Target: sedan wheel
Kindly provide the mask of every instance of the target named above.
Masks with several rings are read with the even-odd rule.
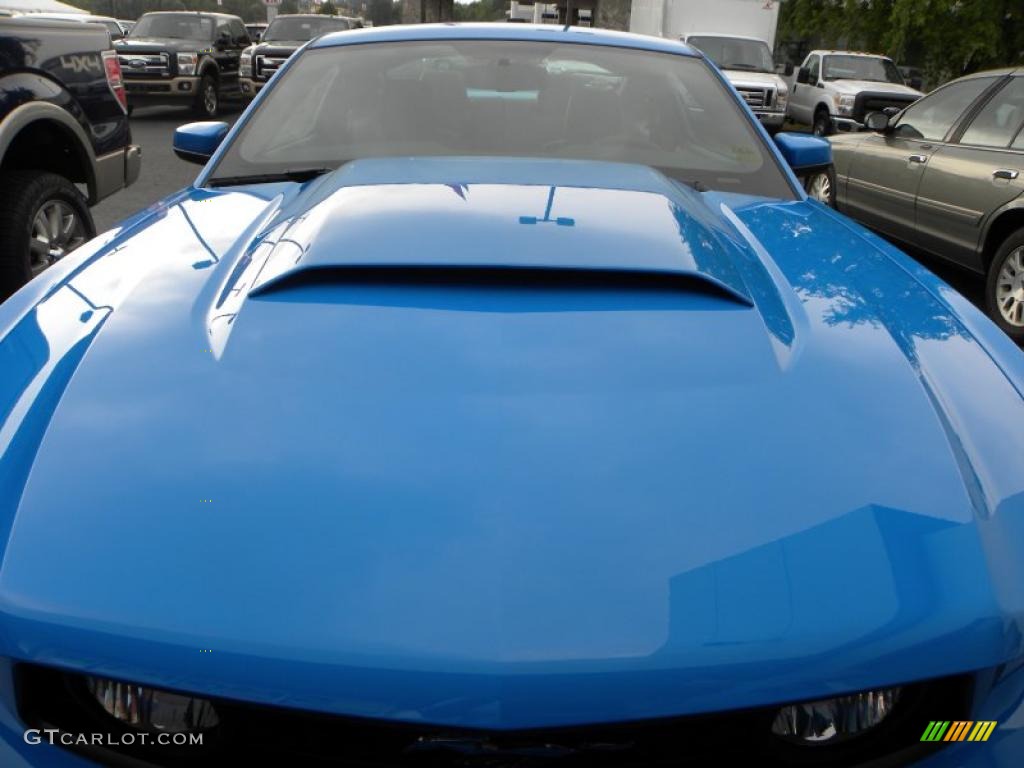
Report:
[[[1010,253],[1003,262],[996,279],[995,292],[995,302],[1003,319],[1012,326],[1024,329],[1024,247],[1020,247]]]
[[[88,237],[86,226],[72,206],[61,200],[51,199],[42,204],[33,218],[30,244],[30,270],[33,277],[85,242]]]

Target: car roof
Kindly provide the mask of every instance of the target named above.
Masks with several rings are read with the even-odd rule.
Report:
[[[225,19],[241,19],[237,15],[203,11],[177,10],[179,11],[163,10],[161,11],[152,11],[142,14],[142,16],[155,15],[180,15],[184,14]]]
[[[95,23],[113,21],[118,21],[112,17],[88,14],[60,13],[44,13],[31,14],[37,18],[46,19],[76,21],[87,23]]]
[[[319,48],[378,42],[400,42],[446,40],[492,40],[572,43],[627,48],[695,57],[701,56],[693,48],[680,41],[589,27],[566,27],[542,24],[447,23],[442,24],[390,25],[330,33],[316,40],[310,47]]]
[[[892,59],[888,55],[882,54],[858,51],[838,50],[813,50],[807,55],[838,55],[862,57],[875,58]]]
[[[718,32],[702,31],[689,33],[684,36],[687,39],[698,37],[705,37],[722,38],[744,40],[765,43],[767,46],[767,41],[762,38],[751,36],[734,34],[726,32]]]

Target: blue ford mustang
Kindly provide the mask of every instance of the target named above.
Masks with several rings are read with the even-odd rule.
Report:
[[[887,243],[807,197],[790,168],[827,165],[828,149],[812,138],[767,136],[717,71],[694,51],[670,41],[589,30],[497,25],[386,28],[321,37],[292,58],[233,128],[207,122],[178,129],[176,151],[206,165],[196,182],[78,250],[0,306],[0,766],[219,765],[272,760],[281,765],[832,765],[1019,766],[1024,749],[1024,357],[979,311]]]

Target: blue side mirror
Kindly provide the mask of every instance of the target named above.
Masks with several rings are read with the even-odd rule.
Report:
[[[175,131],[173,139],[173,148],[176,155],[186,161],[203,165],[210,159],[226,135],[230,126],[224,122],[193,122],[178,127]]]
[[[774,140],[778,148],[786,161],[794,171],[803,171],[832,165],[832,157],[831,144],[825,139],[805,134],[783,132],[775,135]]]

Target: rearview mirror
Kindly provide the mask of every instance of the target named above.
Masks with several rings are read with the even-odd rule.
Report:
[[[774,136],[775,143],[789,166],[795,171],[804,173],[817,169],[826,168],[832,164],[832,156],[831,145],[828,140],[806,134],[782,132]]]
[[[797,73],[797,82],[803,84],[809,83],[810,78],[810,74],[808,68],[802,66]]]
[[[193,122],[178,127],[175,131],[173,139],[173,150],[178,157],[186,161],[203,165],[209,160],[225,137],[229,129],[229,125],[224,122]]]
[[[867,115],[865,119],[865,125],[868,130],[881,133],[887,131],[890,120],[889,116],[882,112],[872,112]]]

